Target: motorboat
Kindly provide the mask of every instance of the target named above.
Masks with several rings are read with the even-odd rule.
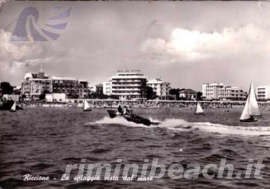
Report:
[[[157,125],[160,123],[158,122],[153,122],[148,119],[142,117],[135,114],[131,113],[124,114],[119,112],[116,110],[107,110],[108,114],[109,114],[110,118],[121,117],[122,117],[128,121],[131,122],[138,124],[142,124],[148,126],[153,125]]]

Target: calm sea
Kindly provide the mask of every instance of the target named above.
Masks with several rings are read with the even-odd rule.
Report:
[[[161,122],[160,126],[147,127],[134,124],[118,118],[114,119],[109,119],[105,110],[95,110],[86,113],[77,108],[66,109],[62,108],[28,108],[27,110],[11,113],[7,111],[0,111],[0,150],[0,188],[6,189],[23,188],[106,188],[163,188],[167,189],[176,188],[270,188],[270,129],[267,122],[262,122],[265,127],[254,126],[250,124],[243,126],[235,126],[234,123],[238,123],[238,119],[241,112],[237,110],[226,113],[222,111],[206,110],[206,115],[194,118],[193,110],[165,109],[134,109],[135,113]],[[179,179],[173,179],[167,176],[151,181],[142,182],[136,181],[96,181],[90,182],[82,181],[78,182],[71,179],[67,181],[60,180],[65,171],[67,164],[79,164],[82,159],[86,159],[87,163],[91,164],[102,163],[115,164],[118,159],[122,159],[122,164],[129,163],[144,164],[145,158],[151,162],[154,158],[158,158],[158,162],[168,166],[178,163],[184,166],[190,163],[197,163],[201,166],[211,163],[219,164],[222,158],[227,158],[227,162],[233,164],[236,172],[244,172],[249,159],[263,159],[265,166],[261,171],[262,179],[249,178],[231,179],[222,178],[206,179],[201,175],[196,179],[191,180],[183,178]],[[50,176],[50,181],[23,181],[23,174]]]

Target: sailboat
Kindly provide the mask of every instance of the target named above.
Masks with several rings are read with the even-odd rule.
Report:
[[[204,112],[199,102],[197,102],[195,113],[196,115],[203,114],[204,114]]]
[[[88,100],[84,100],[83,109],[83,111],[92,111],[92,110],[88,102],[86,101]]]
[[[10,110],[10,112],[16,112],[16,101],[15,101]]]
[[[254,122],[258,120],[253,116],[261,116],[261,115],[257,101],[253,85],[253,83],[251,83],[248,96],[242,113],[240,119],[241,122]]]

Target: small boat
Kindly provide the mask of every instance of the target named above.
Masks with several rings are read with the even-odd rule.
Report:
[[[16,112],[16,106],[17,108],[16,104],[16,101],[15,101],[10,110],[10,112]]]
[[[199,102],[198,101],[196,107],[195,111],[195,115],[204,115],[204,112]]]
[[[260,112],[256,97],[253,85],[253,83],[251,83],[248,96],[242,113],[240,119],[241,122],[254,122],[258,120],[253,116],[261,116],[261,112]]]
[[[83,111],[92,111],[91,107],[87,101],[88,100],[84,100],[83,109]]]
[[[114,118],[118,116],[120,116],[126,119],[127,121],[136,123],[137,124],[142,124],[148,126],[153,125],[157,125],[160,123],[156,122],[152,122],[148,119],[142,117],[134,114],[133,113],[127,114],[122,114],[120,113],[116,110],[107,110],[108,114],[109,114],[110,118]]]

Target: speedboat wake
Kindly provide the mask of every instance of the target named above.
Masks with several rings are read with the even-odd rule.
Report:
[[[151,121],[161,123],[158,125],[154,125],[149,127],[142,124],[138,124],[133,122],[128,121],[122,117],[116,117],[112,119],[108,117],[105,117],[101,119],[94,122],[87,123],[86,125],[121,125],[131,127],[141,127],[149,129],[154,128],[165,128],[171,130],[184,132],[193,131],[200,131],[210,133],[217,133],[223,135],[241,135],[256,136],[265,135],[270,136],[270,126],[254,126],[250,127],[244,126],[231,126],[206,122],[188,122],[182,119],[167,119],[163,121],[155,120],[154,120],[150,118]]]

